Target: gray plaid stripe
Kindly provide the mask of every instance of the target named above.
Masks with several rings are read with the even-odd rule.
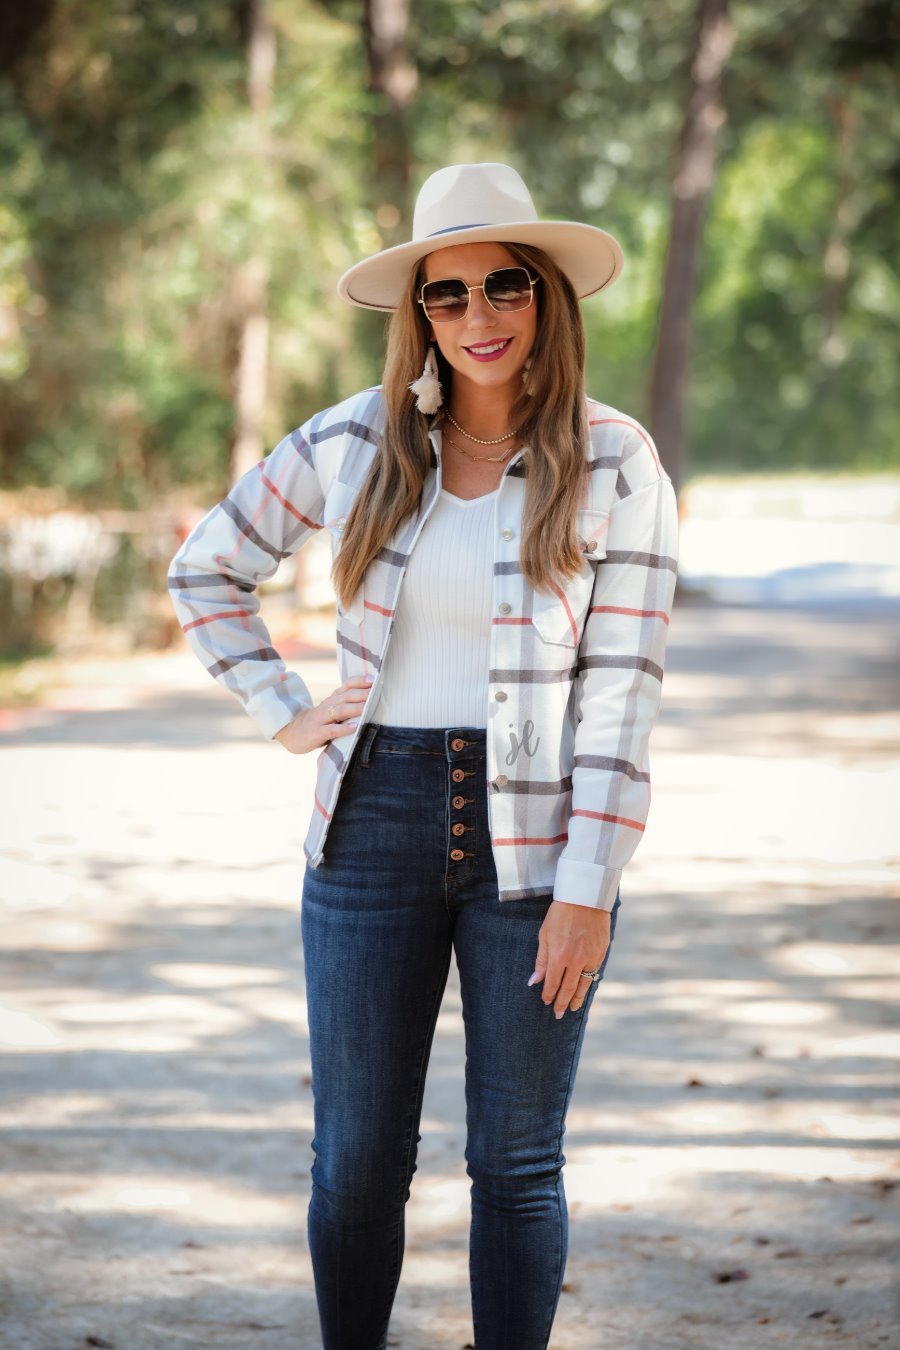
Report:
[[[579,662],[578,669],[582,671],[588,669],[631,669],[640,670],[652,676],[661,682],[663,677],[663,671],[661,666],[645,657],[639,656],[635,657],[615,655],[601,655],[582,658]]]
[[[594,768],[613,773],[621,773],[626,775],[635,782],[650,782],[650,773],[639,771],[636,766],[626,760],[613,758],[608,756],[586,755],[575,755],[574,768]]]
[[[585,508],[608,522],[606,560],[594,568],[586,603],[584,575],[574,579],[568,600],[578,625],[572,644],[545,642],[530,622],[492,624],[490,682],[506,688],[507,701],[488,704],[488,765],[491,782],[506,769],[506,758],[530,722],[529,753],[518,756],[513,780],[491,794],[491,816],[500,895],[503,900],[547,896],[562,886],[561,898],[591,905],[614,895],[622,869],[634,851],[650,801],[646,744],[658,704],[667,629],[651,612],[669,612],[674,588],[676,517],[674,496],[643,428],[613,408],[589,402],[590,438]],[[307,687],[280,659],[258,612],[256,586],[319,529],[324,501],[336,481],[358,491],[374,459],[386,417],[382,394],[374,388],[321,412],[290,434],[201,521],[172,560],[168,577],[173,603],[190,644],[205,667],[245,704],[269,738],[312,699]],[[432,462],[419,507],[369,567],[359,602],[366,602],[364,634],[341,610],[336,636],[341,681],[377,672],[388,658],[392,622],[411,549],[438,496],[441,443],[436,425],[428,440]],[[506,467],[497,499],[496,583],[513,614],[527,620],[533,609],[534,592],[523,576],[518,554],[527,477],[522,455]],[[314,809],[304,848],[312,866],[321,862],[346,766],[367,717],[363,712],[360,731],[326,744],[319,757]]]

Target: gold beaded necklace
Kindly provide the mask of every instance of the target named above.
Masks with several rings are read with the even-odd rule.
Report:
[[[468,439],[482,445],[498,445],[516,436],[516,431],[511,431],[500,437],[486,439],[475,436],[470,433],[456,421],[448,409],[446,414],[449,420],[456,429]]]

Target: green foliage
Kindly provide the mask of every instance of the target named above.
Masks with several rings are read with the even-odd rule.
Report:
[[[227,486],[241,266],[253,255],[268,267],[270,372],[265,437],[270,445],[314,411],[379,377],[384,321],[349,312],[334,296],[334,280],[350,263],[382,246],[371,170],[377,101],[368,84],[358,5],[345,0],[269,0],[279,46],[273,104],[262,120],[249,110],[239,7],[211,0],[54,0],[0,83],[0,485],[56,484],[85,502],[140,506],[190,484],[204,500]],[[824,11],[810,0],[790,0],[776,8],[742,1],[732,7],[738,38],[728,72],[718,174],[710,201],[696,308],[689,423],[690,463],[699,467],[896,466],[900,457],[900,413],[893,398],[900,304],[895,238],[900,169],[895,20],[882,0],[843,0]],[[643,417],[667,243],[671,168],[686,95],[696,0],[669,0],[667,6],[607,0],[412,0],[409,53],[420,83],[406,126],[414,185],[440,164],[469,159],[505,159],[521,168],[545,216],[588,220],[614,232],[625,248],[627,268],[612,291],[586,303],[590,392]]]

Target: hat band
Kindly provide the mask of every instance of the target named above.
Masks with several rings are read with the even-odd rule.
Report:
[[[491,223],[488,222],[479,222],[477,223],[465,224],[457,226],[449,227],[433,232],[424,237],[431,238],[446,233],[475,228],[481,228]]]

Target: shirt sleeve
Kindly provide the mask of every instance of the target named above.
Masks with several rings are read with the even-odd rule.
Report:
[[[606,558],[597,567],[592,597],[578,653],[577,723],[568,839],[558,862],[554,891],[555,900],[612,910],[623,869],[632,857],[645,826],[650,800],[648,741],[659,709],[666,642],[675,588],[678,526],[674,491],[648,434],[636,426],[625,443],[615,502],[610,514]]]
[[[226,496],[201,519],[173,557],[168,570],[168,586],[177,617],[191,648],[212,676],[235,695],[269,740],[301,710],[313,706],[312,696],[300,676],[286,669],[259,614],[258,585],[273,575],[282,559],[291,556],[323,523],[324,498],[306,426],[286,436],[267,457],[245,473]]]

